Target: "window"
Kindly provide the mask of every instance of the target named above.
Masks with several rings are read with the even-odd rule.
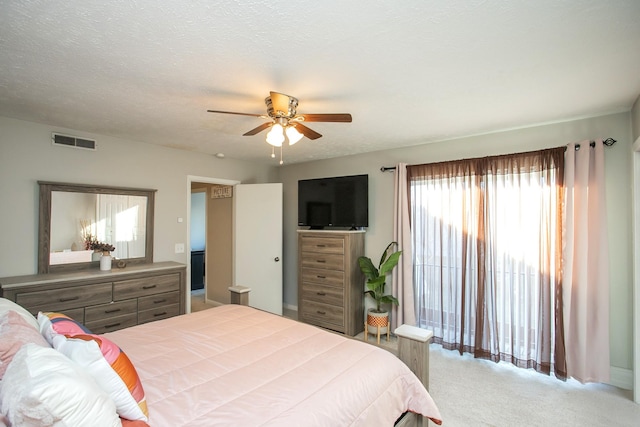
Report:
[[[476,357],[508,361],[522,367],[531,367],[546,373],[555,370],[557,376],[564,377],[564,345],[562,327],[561,239],[563,191],[562,187],[564,148],[536,152],[413,166],[408,166],[416,307],[419,326],[433,330],[435,339],[446,348],[473,353]]]

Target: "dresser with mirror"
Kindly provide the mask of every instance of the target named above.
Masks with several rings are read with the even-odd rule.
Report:
[[[38,274],[0,278],[0,296],[18,303],[35,315],[39,311],[61,312],[83,323],[94,333],[102,333],[185,313],[186,265],[174,262],[153,263],[153,235],[155,190],[47,182],[39,182]],[[115,259],[110,270],[104,271],[99,268],[100,251],[91,249],[107,243]]]

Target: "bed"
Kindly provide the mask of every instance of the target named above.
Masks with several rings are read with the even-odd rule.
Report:
[[[148,412],[148,424],[153,427],[170,426],[367,426],[420,425],[427,417],[437,424],[441,423],[437,407],[418,377],[392,353],[372,345],[312,326],[241,305],[225,305],[219,307],[136,326],[99,336],[96,340],[116,343],[135,368],[144,392],[144,405]]]

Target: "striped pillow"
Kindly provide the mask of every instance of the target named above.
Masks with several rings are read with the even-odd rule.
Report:
[[[41,333],[54,348],[78,364],[86,368],[102,389],[108,393],[115,403],[118,415],[124,419],[133,420],[148,421],[148,410],[144,391],[138,374],[133,364],[128,357],[115,343],[100,335],[92,334],[84,325],[61,313],[41,313],[37,314]]]

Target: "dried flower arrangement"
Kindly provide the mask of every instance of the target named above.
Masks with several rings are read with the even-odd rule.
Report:
[[[84,242],[85,250],[91,250],[105,252],[111,252],[115,250],[115,247],[109,243],[99,242],[96,237],[92,233],[92,224],[90,220],[80,220],[81,235]]]

